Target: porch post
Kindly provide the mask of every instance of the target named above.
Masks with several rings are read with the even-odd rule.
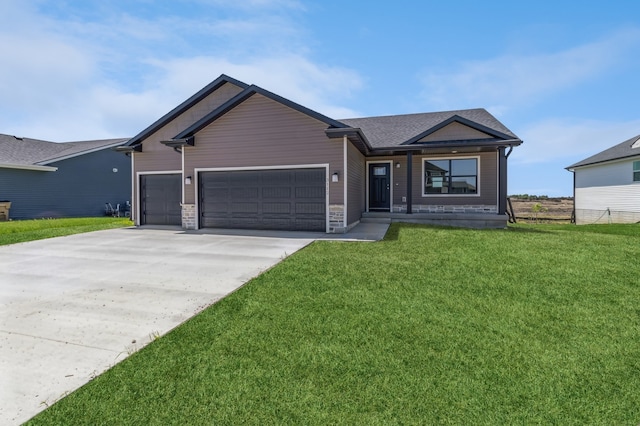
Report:
[[[412,151],[407,151],[407,179],[406,177],[407,185],[407,194],[406,198],[407,202],[407,214],[412,214]]]
[[[499,174],[498,213],[500,215],[506,214],[507,192],[507,158],[505,154],[505,147],[498,147],[498,170]]]

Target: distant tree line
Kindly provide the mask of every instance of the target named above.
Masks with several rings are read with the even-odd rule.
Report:
[[[512,194],[514,195],[509,195],[509,198],[516,199],[531,201],[541,200],[558,199],[562,198],[569,199],[574,198],[569,196],[565,197],[550,197],[546,195],[542,195],[522,194]]]

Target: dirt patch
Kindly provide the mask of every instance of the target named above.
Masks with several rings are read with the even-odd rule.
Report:
[[[511,204],[517,221],[529,223],[542,222],[552,222],[557,223],[570,222],[573,209],[573,198],[520,198],[510,197]]]

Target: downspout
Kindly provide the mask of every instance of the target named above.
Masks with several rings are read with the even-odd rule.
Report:
[[[344,232],[348,231],[347,230],[348,222],[348,175],[347,171],[348,163],[348,140],[346,134],[343,137],[343,206],[343,224]]]
[[[572,212],[571,223],[576,224],[576,178],[575,169],[571,169],[568,171],[572,172],[573,176],[573,207]]]
[[[511,148],[507,154],[505,154],[505,146],[498,148],[498,153],[499,163],[498,168],[499,174],[498,215],[506,215],[507,183],[507,158],[511,152]]]
[[[513,150],[513,146],[509,146],[509,149],[505,156],[506,159],[507,157],[507,160]]]
[[[406,214],[412,214],[412,151],[407,151],[407,190],[407,210]]]

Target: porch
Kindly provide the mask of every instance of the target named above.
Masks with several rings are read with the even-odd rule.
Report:
[[[460,227],[480,229],[502,229],[507,227],[508,217],[506,214],[469,213],[414,213],[410,214],[404,213],[378,212],[363,212],[360,223],[389,223],[398,222],[424,224],[442,226]]]

